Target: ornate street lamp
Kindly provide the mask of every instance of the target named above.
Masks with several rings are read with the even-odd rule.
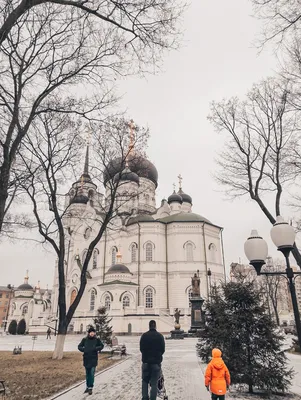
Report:
[[[248,258],[249,262],[255,269],[258,275],[279,275],[283,276],[288,280],[294,314],[299,344],[300,347],[301,343],[301,325],[295,286],[295,276],[301,275],[301,271],[294,272],[290,265],[289,258],[290,252],[292,251],[296,235],[293,227],[286,223],[281,216],[277,216],[276,222],[271,230],[271,238],[277,249],[283,253],[286,261],[286,270],[282,272],[275,271],[273,272],[261,272],[261,268],[266,262],[268,254],[268,246],[264,239],[260,236],[256,230],[252,230],[251,234],[245,243],[244,248],[247,259]]]

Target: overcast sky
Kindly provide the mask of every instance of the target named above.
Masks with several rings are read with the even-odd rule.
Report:
[[[166,55],[162,73],[155,76],[149,76],[145,79],[127,79],[120,83],[119,92],[124,95],[121,105],[137,123],[149,126],[151,133],[148,155],[159,171],[159,183],[157,201],[159,206],[161,198],[169,196],[180,172],[183,177],[183,190],[193,197],[193,211],[204,216],[216,224],[224,227],[224,239],[226,263],[245,261],[243,245],[251,230],[255,227],[268,241],[271,255],[276,255],[269,238],[270,225],[256,205],[246,197],[230,203],[212,177],[216,168],[214,160],[223,143],[223,137],[214,132],[213,128],[207,120],[210,102],[235,95],[243,96],[253,83],[273,74],[276,67],[276,60],[269,48],[259,54],[253,43],[260,31],[260,23],[252,17],[252,10],[248,0],[191,0],[191,4],[185,15],[185,28],[184,45],[180,50]],[[25,243],[1,244],[1,276],[0,285],[12,284],[19,285],[23,280],[26,269],[30,271],[30,283],[35,284],[39,279],[44,288],[46,284],[53,285],[54,256],[32,242]]]

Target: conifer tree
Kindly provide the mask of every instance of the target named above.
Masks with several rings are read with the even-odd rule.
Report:
[[[17,331],[17,322],[16,320],[12,320],[10,323],[9,328],[8,326],[8,330],[9,334],[14,335],[16,335]]]
[[[266,309],[262,302],[259,291],[254,287],[254,282],[230,282],[219,287],[213,287],[211,299],[205,306],[205,311],[207,316],[204,331],[200,333],[200,338],[197,347],[197,352],[204,362],[208,362],[212,349],[216,347],[221,349],[224,360],[230,371],[232,383],[246,384],[250,394],[255,387],[269,392],[274,391],[286,391],[290,385],[293,371],[287,367],[287,358],[281,347],[284,338],[280,335],[275,323],[268,314]]]
[[[97,316],[98,317],[94,318],[94,323],[97,337],[104,343],[108,344],[106,345],[111,345],[112,341],[112,333],[113,333],[111,324],[110,323],[113,319],[108,317],[108,316],[106,307],[99,307],[97,311]]]
[[[17,329],[17,334],[20,335],[24,335],[26,331],[26,323],[24,319],[22,319],[18,322]]]

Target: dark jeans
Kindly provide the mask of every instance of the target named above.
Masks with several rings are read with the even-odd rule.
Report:
[[[142,400],[156,400],[157,396],[157,383],[160,376],[161,369],[161,365],[159,364],[149,364],[143,363],[142,368]],[[149,389],[149,383],[151,387],[150,396],[150,398],[148,393]]]
[[[225,400],[225,395],[217,395],[212,393],[212,400]]]
[[[94,367],[90,368],[86,368],[86,382],[87,388],[93,388],[94,384],[94,377],[96,368]]]

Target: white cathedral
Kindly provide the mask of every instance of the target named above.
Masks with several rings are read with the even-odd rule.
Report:
[[[66,258],[66,286],[67,306],[71,304],[76,296],[80,282],[80,263],[84,260],[89,243],[99,229],[100,206],[110,194],[108,182],[122,169],[120,185],[118,195],[122,198],[123,193],[137,193],[134,197],[120,206],[114,221],[114,228],[107,229],[95,249],[88,269],[89,277],[85,291],[69,327],[69,331],[83,333],[92,321],[100,304],[107,308],[115,334],[138,334],[147,330],[149,319],[157,320],[158,330],[165,333],[173,329],[175,308],[182,310],[180,322],[183,329],[188,330],[190,326],[190,308],[191,278],[197,270],[201,280],[201,296],[207,299],[210,292],[210,285],[225,278],[225,271],[222,236],[222,228],[200,215],[193,212],[192,198],[183,191],[181,178],[179,175],[179,189],[171,194],[167,200],[163,199],[159,207],[156,206],[156,191],[158,184],[158,173],[156,167],[144,157],[129,157],[126,166],[120,166],[121,159],[113,160],[107,167],[104,176],[104,189],[99,191],[89,175],[89,148],[87,148],[84,171],[80,179],[74,183],[66,197],[66,204],[70,211],[64,221],[64,226],[69,239]],[[30,331],[41,331],[54,322],[57,312],[58,290],[58,278],[56,270],[51,298],[51,312],[48,307],[39,317],[33,312],[35,321],[40,320],[39,326],[33,326],[30,314],[27,318]]]

